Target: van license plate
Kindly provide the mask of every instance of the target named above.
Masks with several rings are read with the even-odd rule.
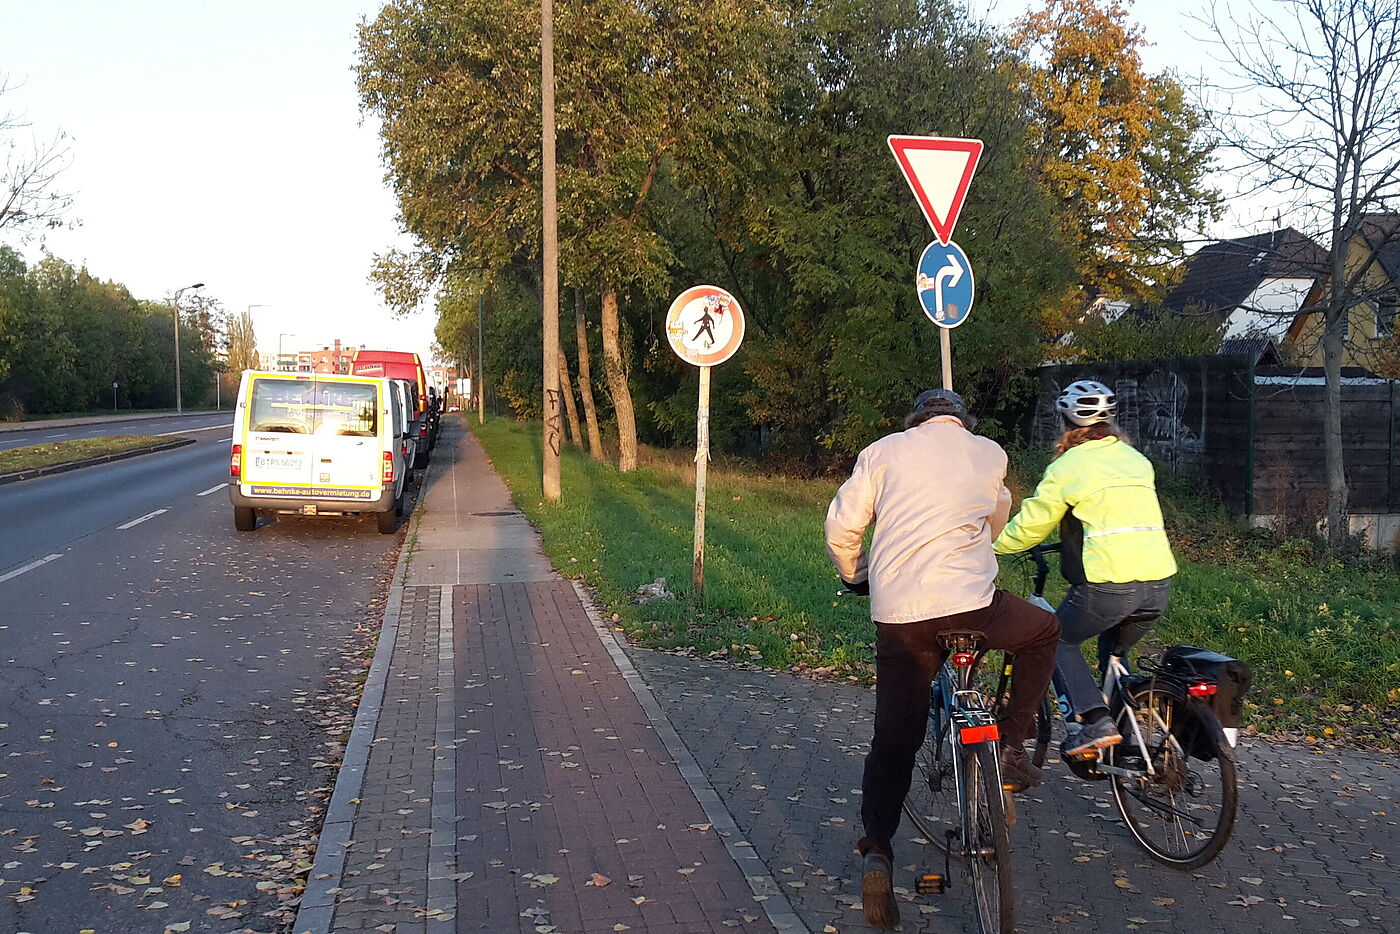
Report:
[[[300,470],[303,466],[303,458],[296,456],[275,456],[257,455],[254,460],[255,466],[263,468],[289,470]]]

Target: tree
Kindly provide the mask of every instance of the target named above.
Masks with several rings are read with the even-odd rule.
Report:
[[[593,0],[559,9],[557,28],[560,252],[564,281],[601,296],[604,364],[619,434],[619,468],[630,471],[637,463],[637,431],[628,381],[622,299],[633,294],[653,301],[666,293],[675,250],[663,239],[654,193],[666,180],[722,170],[743,126],[762,109],[767,70],[759,50],[777,30],[777,17],[763,5],[736,0],[685,0],[659,6],[626,0]],[[399,300],[413,297],[452,266],[501,277],[517,262],[538,270],[541,205],[539,173],[539,72],[534,7],[514,0],[394,0],[361,29],[359,79],[363,107],[382,119],[384,154],[406,229],[419,240],[419,251],[386,257],[379,274]]]
[[[245,310],[229,320],[226,331],[226,370],[233,374],[238,374],[247,369],[257,369],[259,365],[256,336],[250,311]]]
[[[1400,0],[1278,0],[1267,17],[1253,8],[1245,17],[1213,16],[1208,22],[1232,72],[1246,87],[1222,89],[1216,119],[1220,136],[1242,160],[1242,169],[1259,187],[1292,199],[1294,223],[1329,249],[1322,304],[1325,383],[1323,433],[1327,479],[1327,534],[1332,545],[1341,546],[1349,535],[1348,491],[1342,441],[1340,374],[1349,309],[1366,298],[1365,287],[1377,254],[1353,263],[1350,246],[1370,214],[1393,213],[1400,205]]]
[[[994,412],[1030,386],[1025,375],[1040,361],[1039,317],[1045,293],[1058,294],[1068,285],[1071,265],[1063,247],[1055,206],[1027,172],[1027,101],[1012,81],[1013,52],[998,36],[951,3],[880,0],[865,4],[815,3],[793,22],[790,36],[767,52],[776,77],[774,118],[737,157],[742,171],[706,185],[707,199],[684,212],[696,227],[715,229],[709,247],[689,250],[686,268],[698,276],[718,270],[735,289],[748,314],[749,334],[738,358],[752,382],[736,389],[767,450],[787,467],[812,468],[834,455],[847,458],[896,425],[919,391],[938,383],[938,334],[918,304],[912,280],[920,252],[932,235],[886,147],[890,133],[980,137],[987,144],[956,234],[977,269],[978,305],[953,337],[955,384],[981,413]]]
[[[0,150],[4,150],[4,163],[0,170],[0,233],[17,232],[21,239],[27,239],[34,231],[61,226],[72,204],[72,197],[57,186],[59,176],[71,161],[67,135],[60,131],[46,142],[34,137],[23,143],[19,137],[28,124],[11,112],[0,112]],[[0,97],[13,89],[6,76],[0,73]]]
[[[1129,311],[1109,321],[1096,314],[1075,327],[1070,348],[1075,362],[1088,362],[1153,359],[1183,356],[1199,356],[1213,354],[1220,348],[1225,320],[1216,314],[1179,314],[1158,307]]]
[[[1066,305],[1076,308],[1097,295],[1138,300],[1154,297],[1155,285],[1168,262],[1180,256],[1179,231],[1189,221],[1202,225],[1215,215],[1220,195],[1205,185],[1213,146],[1201,138],[1205,117],[1187,103],[1181,86],[1169,75],[1146,75],[1138,51],[1147,43],[1141,29],[1128,23],[1126,6],[1115,0],[1047,0],[1043,8],[1018,20],[1013,38],[1032,58],[1021,73],[1036,110],[1035,168],[1046,187],[1063,204],[1065,226],[1077,253],[1079,280]]]

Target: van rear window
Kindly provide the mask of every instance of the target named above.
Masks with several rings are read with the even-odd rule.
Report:
[[[280,432],[302,434],[324,434],[374,437],[377,433],[378,408],[376,386],[368,384],[339,382],[328,380],[300,380],[273,379],[254,381],[249,429],[255,432]]]

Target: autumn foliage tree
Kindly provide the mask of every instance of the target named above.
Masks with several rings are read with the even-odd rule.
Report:
[[[1127,7],[1116,0],[1045,0],[1044,7],[1018,20],[1014,38],[1031,58],[1021,72],[1036,111],[1034,165],[1043,184],[1063,204],[1062,222],[1077,251],[1079,279],[1065,306],[1074,307],[1091,297],[1142,299],[1151,297],[1167,263],[1180,253],[1179,230],[1191,220],[1203,225],[1215,212],[1219,195],[1205,184],[1212,148],[1202,137],[1203,117],[1186,102],[1181,86],[1168,74],[1148,75],[1139,56],[1146,40],[1140,28],[1129,23]]]

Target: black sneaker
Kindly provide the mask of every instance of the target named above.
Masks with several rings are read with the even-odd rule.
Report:
[[[899,914],[893,891],[892,880],[892,863],[890,858],[880,853],[872,852],[865,855],[862,880],[863,908],[867,922],[873,927],[892,930],[899,924]]]
[[[1075,756],[1116,745],[1122,741],[1121,736],[1108,717],[1104,716],[1083,724],[1077,733],[1072,732],[1062,748],[1062,756]]]
[[[1000,759],[1002,783],[1015,793],[1040,785],[1042,780],[1042,771],[1032,763],[1021,746],[1002,746]]]

